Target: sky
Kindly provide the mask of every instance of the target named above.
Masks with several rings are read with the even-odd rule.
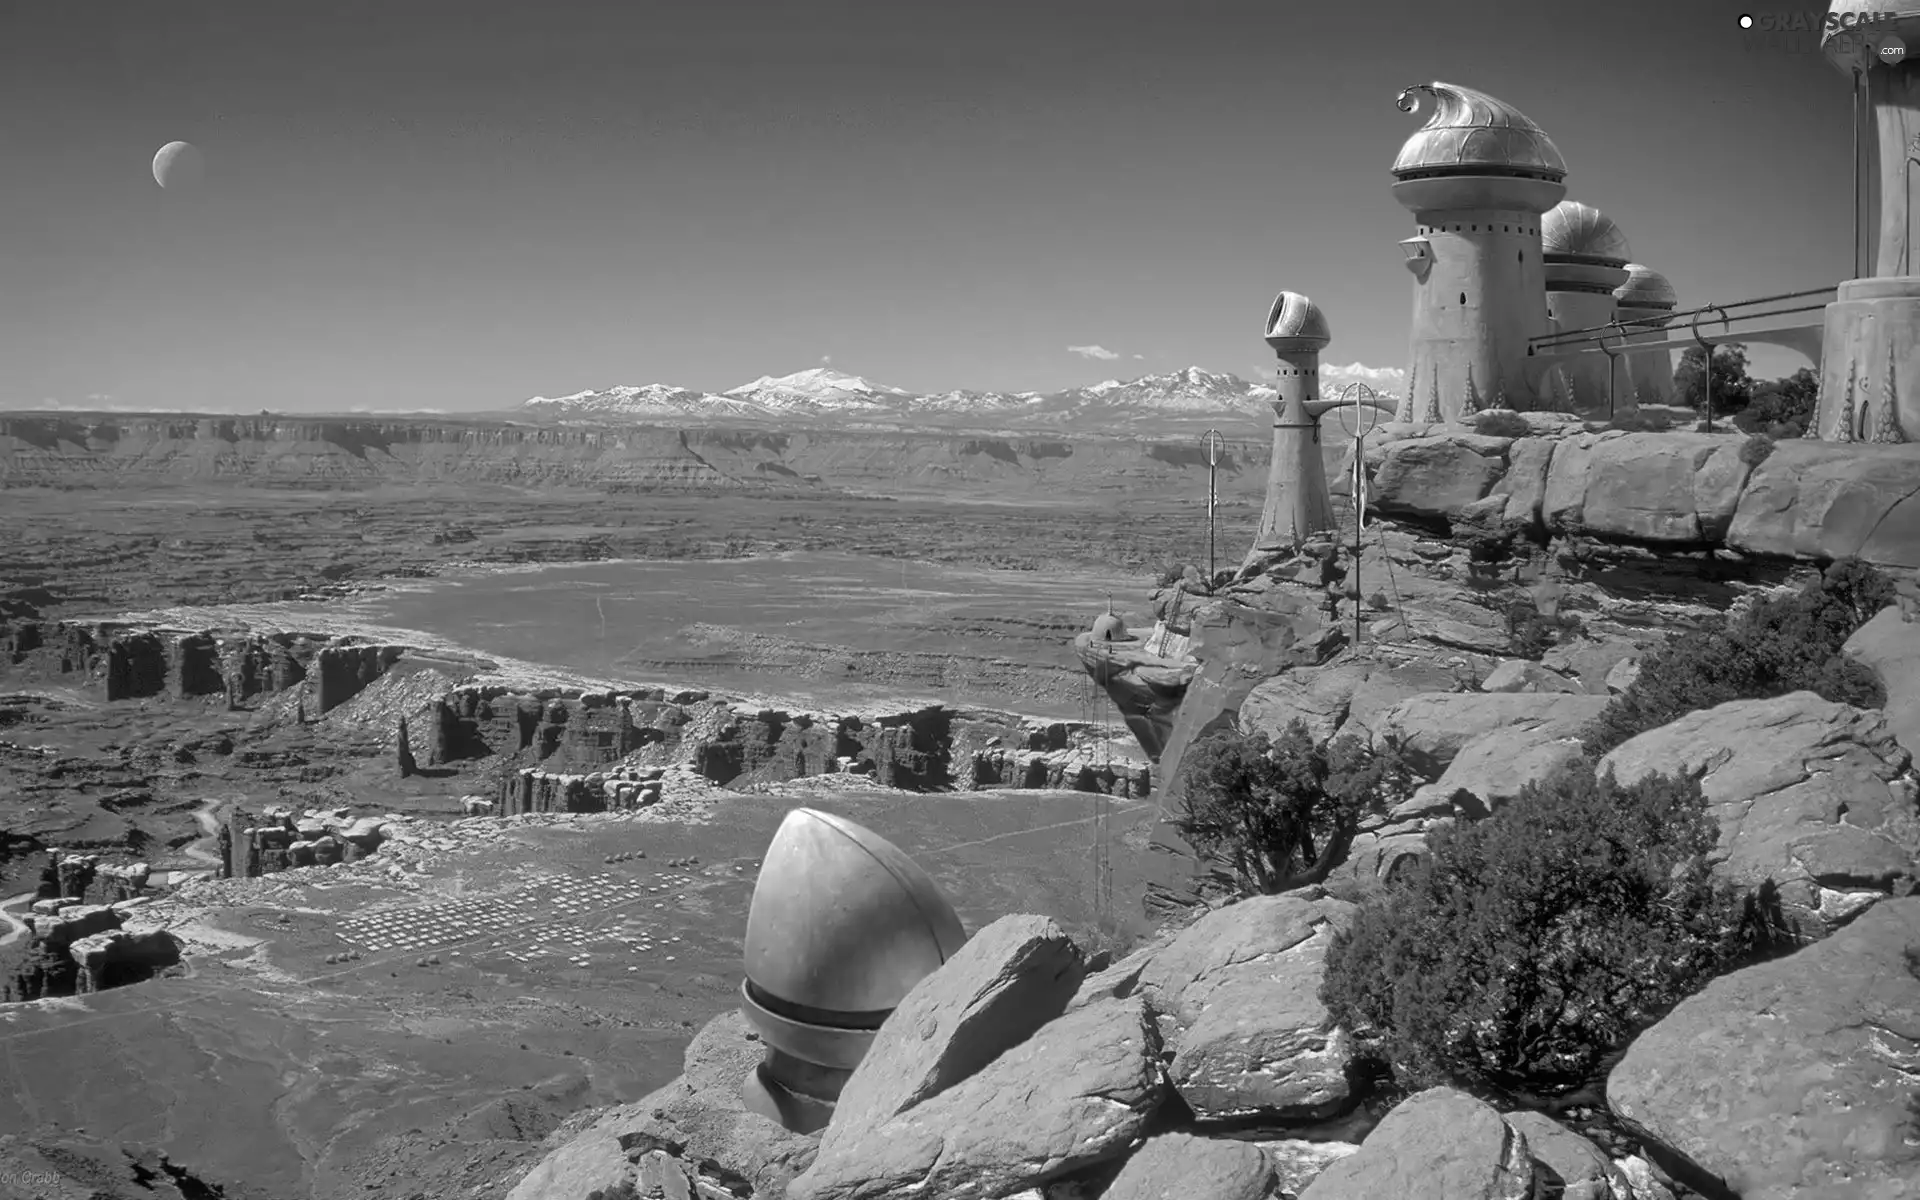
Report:
[[[1259,327],[1277,290],[1303,291],[1321,305],[1335,334],[1322,362],[1405,366],[1412,286],[1397,245],[1414,223],[1390,194],[1392,158],[1425,117],[1396,110],[1400,89],[1438,78],[1496,95],[1541,124],[1569,162],[1569,197],[1596,205],[1623,226],[1638,259],[1670,276],[1684,307],[1834,284],[1850,276],[1850,84],[1808,45],[1763,45],[1738,15],[1806,11],[1719,0],[1437,0],[1311,5],[1292,0],[601,0],[0,0],[0,405],[88,404],[215,411],[496,410],[539,396],[653,381],[712,391],[824,364],[909,391],[1054,389],[1196,365],[1252,378],[1272,361]],[[209,169],[199,189],[161,190],[149,171],[154,151],[175,138],[202,146]],[[1754,348],[1755,374],[1783,374],[1805,360]]]

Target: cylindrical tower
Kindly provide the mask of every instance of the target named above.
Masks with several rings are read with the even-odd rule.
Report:
[[[827,1125],[843,1085],[866,1053],[879,1026],[915,984],[942,965],[967,939],[960,921],[932,879],[901,850],[864,827],[828,813],[801,807],[790,811],[773,838],[760,869],[747,918],[741,1009],[767,1047],[763,1062],[744,1081],[742,1094],[746,1107],[798,1133],[813,1133]]]
[[[1274,302],[1267,317],[1264,338],[1278,356],[1271,465],[1264,509],[1255,540],[1256,550],[1294,548],[1312,534],[1335,527],[1317,420],[1309,414],[1308,405],[1319,401],[1318,353],[1331,341],[1325,317],[1305,294],[1282,291]]]
[[[1863,211],[1857,215],[1866,238],[1865,277],[1840,283],[1836,301],[1826,308],[1820,369],[1820,402],[1807,436],[1824,440],[1891,443],[1920,441],[1920,301],[1920,222],[1915,215],[1916,185],[1920,185],[1920,68],[1913,53],[1889,62],[1877,53],[1881,37],[1891,34],[1920,51],[1920,0],[1833,0],[1822,42],[1828,57],[1864,98],[1868,112],[1856,115],[1864,178]]]
[[[1612,220],[1590,205],[1565,199],[1544,214],[1541,224],[1549,329],[1555,333],[1595,329],[1613,322],[1618,311],[1614,290],[1627,282],[1631,252],[1624,234]],[[1583,352],[1560,363],[1571,411],[1583,417],[1601,419],[1630,412],[1633,406],[1631,382],[1625,358],[1608,356],[1599,343],[1576,342],[1568,348]],[[1603,345],[1617,349],[1623,338],[1609,334]]]
[[[1628,279],[1614,291],[1619,317],[1627,327],[1630,336],[1650,336],[1666,329],[1677,302],[1676,294],[1667,278],[1643,265],[1629,262],[1627,266]],[[1671,405],[1674,401],[1672,351],[1663,348],[1637,350],[1625,358],[1630,393],[1636,397],[1639,404]]]
[[[1408,398],[1399,415],[1406,420],[1456,420],[1465,412],[1504,403],[1509,407],[1531,407],[1534,400],[1524,374],[1529,339],[1548,332],[1540,217],[1565,195],[1565,164],[1557,148],[1537,125],[1507,104],[1466,87],[1437,82],[1406,89],[1397,100],[1402,111],[1415,111],[1417,91],[1431,95],[1435,108],[1425,125],[1404,144],[1393,166],[1395,199],[1415,214],[1418,235],[1401,243],[1415,280]]]

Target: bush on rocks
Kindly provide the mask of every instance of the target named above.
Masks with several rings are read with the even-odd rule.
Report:
[[[1477,433],[1484,436],[1515,438],[1524,438],[1534,435],[1528,422],[1517,413],[1510,410],[1493,409],[1472,415],[1470,421]]]
[[[1584,738],[1588,752],[1598,756],[1647,731],[1668,724],[1691,712],[1742,699],[1765,699],[1807,689],[1832,702],[1872,709],[1886,704],[1885,690],[1871,669],[1840,652],[1849,636],[1896,599],[1892,582],[1878,570],[1856,559],[1838,561],[1794,595],[1763,599],[1731,618],[1720,632],[1676,635],[1641,661],[1637,680],[1609,704]]]
[[[1321,996],[1332,1016],[1353,1031],[1400,1087],[1416,1089],[1443,1083],[1513,1097],[1563,1094],[1596,1082],[1613,1052],[1708,980],[1745,960],[1763,936],[1746,899],[1712,878],[1707,857],[1719,834],[1696,780],[1654,776],[1626,787],[1581,759],[1524,788],[1516,799],[1485,820],[1438,830],[1429,837],[1430,857],[1409,876],[1363,904],[1350,929],[1331,942]]]
[[[1418,782],[1394,748],[1376,752],[1351,735],[1318,745],[1303,722],[1295,720],[1275,740],[1260,731],[1250,735],[1228,726],[1214,731],[1191,747],[1181,768],[1185,793],[1174,825],[1197,852],[1227,865],[1240,890],[1269,895],[1321,880],[1344,857],[1364,813],[1382,811],[1410,795]]]

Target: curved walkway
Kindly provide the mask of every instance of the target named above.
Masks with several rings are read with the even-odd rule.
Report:
[[[0,903],[0,921],[4,921],[10,927],[4,934],[0,934],[0,949],[9,946],[28,933],[28,926],[11,911],[16,908],[24,908],[32,902],[37,892],[28,892],[7,899]]]

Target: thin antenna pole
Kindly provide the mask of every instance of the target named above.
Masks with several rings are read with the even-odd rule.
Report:
[[[1853,278],[1862,278],[1861,205],[1861,178],[1863,169],[1861,146],[1861,130],[1864,101],[1864,73],[1857,65],[1854,69],[1855,86],[1853,96],[1853,177],[1852,196]]]
[[[1210,429],[1202,436],[1208,448],[1208,505],[1207,509],[1208,527],[1208,556],[1209,568],[1206,580],[1207,594],[1212,595],[1216,568],[1215,539],[1215,517],[1217,501],[1217,487],[1218,443],[1224,436],[1216,429]]]

